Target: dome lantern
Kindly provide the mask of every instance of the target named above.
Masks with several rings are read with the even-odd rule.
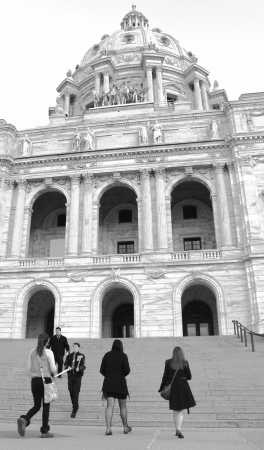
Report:
[[[136,29],[136,28],[141,27],[148,28],[149,24],[148,20],[142,13],[137,11],[136,9],[136,5],[132,3],[132,11],[131,11],[125,15],[121,23],[121,29],[125,31]]]

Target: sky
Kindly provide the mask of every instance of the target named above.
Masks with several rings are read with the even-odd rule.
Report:
[[[123,0],[102,0],[98,1],[84,0],[9,0],[1,3],[0,50],[0,74],[1,86],[0,117],[20,130],[48,124],[48,108],[56,104],[56,89],[66,76],[67,69],[74,70],[75,66],[80,63],[87,50],[99,41],[104,34],[111,34],[120,28],[120,23],[126,13],[132,9],[132,2]],[[264,59],[263,55],[264,35],[263,19],[264,15],[264,0],[141,0],[135,2],[137,10],[141,12],[148,18],[150,30],[156,27],[178,39],[181,46],[198,57],[198,64],[210,72],[209,78],[212,85],[216,79],[220,88],[225,88],[229,101],[237,100],[242,93],[257,92],[264,92]]]

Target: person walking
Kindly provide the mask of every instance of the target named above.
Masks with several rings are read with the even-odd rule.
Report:
[[[127,419],[126,399],[129,394],[125,377],[130,373],[130,369],[127,355],[123,351],[123,344],[119,339],[115,339],[112,345],[112,350],[106,353],[103,358],[100,369],[100,373],[105,377],[102,385],[103,396],[107,401],[107,406],[105,411],[106,423],[106,430],[105,434],[108,436],[113,434],[111,428],[115,399],[118,399],[121,417],[124,429],[124,433],[126,434],[132,431],[132,427],[128,426]]]
[[[72,403],[72,408],[71,418],[75,418],[79,407],[79,395],[81,387],[81,384],[83,373],[86,367],[85,364],[85,356],[79,352],[80,344],[75,342],[73,345],[73,352],[68,354],[65,361],[64,365],[65,369],[72,368],[68,372],[68,388],[70,395]]]
[[[58,327],[56,329],[56,333],[50,340],[48,347],[49,349],[50,347],[54,354],[55,361],[58,365],[58,373],[61,373],[63,369],[63,360],[66,349],[66,355],[68,355],[69,351],[69,345],[66,337],[61,334],[61,329],[62,328]],[[62,378],[60,374],[57,378]]]
[[[17,420],[18,433],[22,436],[25,436],[25,429],[30,423],[30,419],[40,410],[42,400],[43,402],[42,425],[40,429],[41,434],[41,438],[54,438],[53,434],[49,433],[50,428],[49,424],[49,417],[50,403],[44,403],[44,386],[40,368],[41,364],[44,377],[46,383],[51,383],[51,378],[56,372],[56,367],[53,352],[45,348],[49,340],[49,334],[43,333],[38,336],[37,347],[30,352],[28,359],[28,367],[31,377],[31,389],[34,401],[34,405],[25,415],[21,415]]]
[[[184,356],[183,350],[179,347],[175,347],[173,351],[172,358],[165,361],[165,367],[159,391],[160,393],[168,384],[172,383],[169,400],[169,409],[173,411],[173,418],[176,430],[175,436],[179,438],[184,438],[184,436],[181,432],[184,409],[187,409],[189,415],[189,408],[194,407],[196,404],[187,380],[191,380],[192,377],[189,365]]]

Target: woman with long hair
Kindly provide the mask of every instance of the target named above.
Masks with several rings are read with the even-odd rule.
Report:
[[[173,350],[172,359],[166,360],[164,372],[159,392],[163,390],[165,386],[166,386],[172,382],[169,400],[169,409],[173,411],[173,418],[176,430],[176,435],[179,438],[185,438],[181,432],[183,420],[183,415],[184,409],[187,409],[189,415],[189,408],[194,407],[196,404],[187,380],[191,380],[192,377],[189,365],[185,358],[183,351],[180,347],[175,347]]]
[[[112,345],[112,350],[106,353],[103,358],[100,369],[100,373],[105,377],[104,380],[102,389],[103,393],[103,397],[107,400],[107,405],[105,413],[106,421],[106,431],[105,433],[107,436],[112,435],[112,429],[111,431],[113,411],[116,398],[119,404],[120,412],[125,434],[129,433],[133,429],[127,425],[127,418],[126,399],[129,394],[125,377],[130,373],[130,369],[127,356],[123,351],[123,344],[119,339],[115,339]]]
[[[40,429],[41,434],[41,438],[54,438],[53,434],[49,433],[50,428],[49,424],[49,415],[50,403],[44,403],[44,386],[41,374],[40,367],[41,364],[43,373],[46,383],[52,382],[51,378],[56,372],[56,367],[53,352],[45,347],[47,346],[49,339],[49,334],[43,333],[38,336],[37,347],[30,352],[28,359],[28,367],[31,377],[31,389],[34,401],[34,405],[25,415],[21,415],[17,420],[18,432],[21,436],[25,436],[25,429],[30,423],[30,419],[40,410],[42,400],[43,402],[42,425]]]

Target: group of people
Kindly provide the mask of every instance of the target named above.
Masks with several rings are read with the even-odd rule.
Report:
[[[143,88],[139,90],[137,85],[129,85],[124,81],[121,86],[118,87],[115,82],[109,92],[103,91],[100,96],[94,89],[92,92],[94,100],[94,108],[105,106],[110,106],[123,104],[136,103],[142,103],[146,102],[147,98],[147,93],[150,88]]]
[[[37,345],[30,353],[28,359],[28,367],[31,377],[31,389],[34,401],[34,405],[25,415],[21,415],[17,420],[19,436],[25,436],[25,429],[30,423],[31,418],[39,411],[43,401],[42,425],[40,429],[41,438],[51,438],[55,436],[50,432],[49,417],[50,403],[44,403],[44,385],[42,373],[46,383],[50,383],[55,375],[60,379],[63,372],[63,362],[65,351],[66,355],[64,370],[68,375],[68,388],[72,404],[71,418],[75,418],[79,407],[79,396],[82,378],[85,368],[85,356],[79,352],[80,344],[76,342],[73,345],[73,352],[70,353],[69,345],[66,337],[61,335],[61,328],[57,326],[55,335],[51,338],[45,333],[39,334]],[[103,397],[107,402],[105,413],[106,427],[105,435],[112,436],[112,422],[114,406],[117,398],[125,435],[133,430],[128,424],[126,402],[129,395],[126,378],[130,371],[128,358],[123,349],[123,343],[118,339],[114,339],[111,350],[105,354],[102,360],[100,371],[104,378],[102,387]],[[196,404],[190,388],[188,382],[192,377],[189,365],[185,358],[183,351],[180,347],[175,347],[171,359],[166,360],[164,372],[159,390],[160,393],[167,385],[171,384],[169,400],[169,409],[173,411],[173,417],[177,438],[184,438],[181,430],[183,422],[183,413],[186,408],[189,414],[189,408],[194,407]]]

